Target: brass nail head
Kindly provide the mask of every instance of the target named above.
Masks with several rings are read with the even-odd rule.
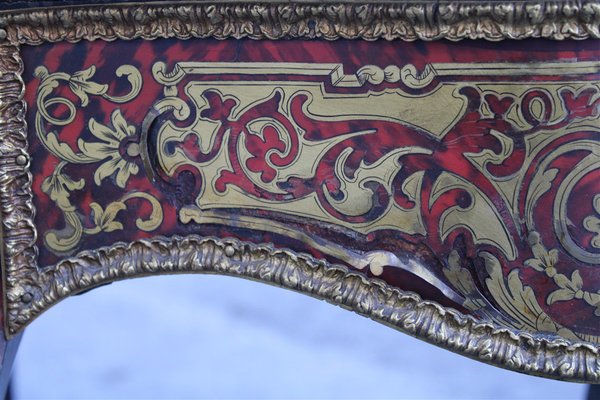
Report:
[[[33,295],[30,293],[26,293],[21,296],[21,302],[24,303],[30,303],[33,299]]]
[[[21,165],[22,166],[27,164],[28,158],[24,155],[19,155],[16,157],[16,161],[17,165]]]

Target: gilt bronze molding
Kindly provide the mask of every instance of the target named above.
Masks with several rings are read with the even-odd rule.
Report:
[[[100,285],[118,280],[160,274],[180,274],[187,273],[216,274],[244,278],[274,285],[311,296],[345,308],[433,344],[489,364],[530,374],[575,381],[596,382],[599,378],[598,347],[588,343],[577,343],[564,339],[550,338],[500,327],[496,324],[479,322],[472,317],[423,299],[416,294],[396,289],[379,279],[368,278],[345,267],[287,250],[229,239],[203,238],[195,236],[141,240],[128,244],[118,243],[110,247],[82,253],[75,257],[62,261],[53,269],[42,275],[36,286],[25,289],[36,293],[28,310],[19,315],[26,320],[69,295]],[[42,296],[39,289],[45,289]]]
[[[6,30],[8,39],[14,43],[38,44],[48,41],[106,40],[143,38],[174,37],[179,39],[198,38],[228,38],[279,39],[289,37],[336,39],[340,38],[373,40],[378,39],[424,40],[445,39],[453,40],[468,39],[486,39],[490,40],[534,38],[571,39],[599,38],[600,5],[595,1],[560,0],[556,1],[418,1],[403,1],[291,2],[270,1],[260,2],[226,1],[215,3],[202,1],[162,2],[62,7],[58,6],[32,10],[12,10],[0,14],[0,27]]]

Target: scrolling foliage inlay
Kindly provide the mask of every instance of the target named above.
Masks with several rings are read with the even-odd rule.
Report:
[[[597,355],[600,332],[600,244],[600,67],[598,51],[581,51],[579,61],[566,63],[552,50],[503,52],[464,44],[429,43],[419,52],[410,44],[347,42],[202,42],[203,46],[161,41],[120,43],[117,51],[107,43],[65,44],[24,50],[32,71],[26,73],[34,195],[37,210],[39,265],[32,277],[8,288],[8,324],[12,333],[64,296],[106,282],[135,275],[195,270],[179,249],[185,238],[146,240],[155,237],[196,235],[239,238],[249,242],[222,249],[227,258],[239,253],[251,263],[255,254],[251,243],[273,242],[288,249],[282,253],[291,260],[303,251],[326,261],[326,265],[398,289],[418,292],[424,304],[439,303],[452,315],[468,314],[474,323],[525,335],[559,347],[577,344]],[[213,245],[194,236],[201,253],[225,246],[216,238]],[[573,372],[572,379],[589,379],[599,368],[590,366]],[[122,250],[133,254],[131,260],[108,255]],[[73,57],[69,64],[53,61],[58,54]],[[133,53],[132,59],[120,61],[118,51]],[[247,276],[234,265],[224,273]],[[202,272],[218,270],[218,265],[203,265]],[[530,368],[534,373],[553,374],[549,369]],[[152,267],[149,257],[169,265]],[[490,361],[506,365],[504,356]],[[260,279],[276,282],[270,273]],[[524,362],[513,368],[528,371]]]
[[[541,76],[556,74],[565,64],[546,64],[538,67],[522,64],[430,64],[415,78],[413,66],[364,67],[353,76],[335,76],[342,66],[278,64],[220,64],[186,63],[167,73],[162,64],[154,64],[154,78],[165,87],[165,97],[154,104],[157,112],[170,112],[172,118],[161,124],[156,133],[157,167],[148,166],[152,180],[155,168],[172,180],[180,170],[192,171],[199,185],[194,202],[179,209],[181,223],[218,224],[259,229],[293,237],[356,268],[368,268],[373,275],[380,276],[386,268],[405,269],[419,276],[454,301],[463,297],[462,305],[501,323],[525,330],[553,332],[572,339],[596,340],[600,311],[600,292],[581,276],[596,278],[590,271],[600,263],[598,249],[586,230],[569,230],[565,224],[588,226],[597,211],[584,201],[577,203],[592,214],[579,221],[568,211],[573,197],[597,190],[593,180],[600,168],[599,116],[600,106],[599,82],[492,82],[472,78],[491,74],[505,79],[525,74]],[[322,237],[316,238],[282,224],[263,221],[257,210],[309,219],[347,229],[376,239],[393,231],[426,241],[438,255],[448,254],[447,266],[443,271],[452,288],[421,266],[412,266],[395,252],[375,249],[358,255]],[[522,284],[517,271],[526,266],[552,279],[544,305],[576,300],[591,308],[590,331],[579,336],[547,315],[539,305],[533,289]],[[320,75],[329,68],[332,87],[362,87],[366,82],[375,87],[369,94],[333,94],[320,83],[236,82],[234,87],[225,77],[229,74],[263,75],[280,73],[280,68],[289,74]],[[489,274],[481,284],[491,297],[486,299],[468,273],[461,274],[460,250],[473,253]],[[545,248],[538,230],[544,226],[539,214],[546,205],[551,205],[551,226],[565,251]],[[598,76],[600,62],[570,64],[570,73]],[[176,86],[186,75],[201,76],[219,72],[220,81],[190,81],[179,94]],[[466,81],[433,82],[441,76],[467,77]],[[377,90],[376,86],[387,80],[401,87]],[[572,259],[591,265],[573,269]],[[352,126],[355,120],[372,127],[368,129]],[[506,279],[503,274],[501,263],[510,267]],[[248,210],[241,217],[230,210]],[[424,89],[419,93],[408,93],[412,89]],[[188,102],[197,108],[192,114]],[[188,121],[177,126],[173,121]]]
[[[139,166],[132,160],[139,155],[139,144],[135,143],[136,127],[127,124],[118,108],[111,114],[110,127],[90,118],[87,127],[96,140],[91,143],[82,139],[77,139],[77,150],[73,150],[68,144],[60,141],[55,131],[45,131],[44,125],[59,127],[71,124],[75,120],[78,107],[87,107],[90,96],[100,96],[116,104],[128,102],[134,99],[139,94],[142,84],[141,73],[132,65],[123,65],[116,70],[117,77],[126,76],[131,85],[131,91],[123,96],[113,96],[108,93],[108,85],[92,81],[96,67],[92,65],[88,69],[69,75],[61,72],[49,74],[47,69],[41,65],[35,71],[35,76],[41,80],[37,96],[37,113],[35,119],[35,127],[38,138],[47,150],[60,160],[51,175],[44,179],[41,188],[64,214],[66,225],[61,231],[54,230],[48,231],[44,236],[46,246],[57,254],[66,253],[77,247],[82,236],[124,229],[123,224],[116,220],[118,213],[127,209],[126,202],[131,199],[144,199],[152,205],[152,212],[148,219],[137,219],[136,224],[137,228],[143,231],[153,231],[162,223],[162,209],[158,200],[150,194],[137,191],[131,191],[123,195],[119,200],[108,203],[105,207],[94,201],[89,204],[93,217],[93,225],[84,227],[75,205],[70,201],[72,191],[82,190],[87,183],[84,179],[75,180],[64,171],[64,167],[70,164],[100,164],[94,172],[94,184],[102,187],[102,181],[116,173],[115,182],[117,186],[125,189],[129,176],[139,173]],[[53,96],[53,91],[62,83],[68,83],[70,90],[78,97],[79,105],[65,97]],[[62,105],[67,111],[66,115],[58,117],[53,115],[48,108]]]

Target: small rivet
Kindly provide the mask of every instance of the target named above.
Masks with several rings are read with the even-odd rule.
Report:
[[[2,29],[0,29],[0,40],[2,40],[6,39],[7,35],[7,34],[6,30]]]
[[[136,157],[140,155],[140,148],[138,143],[132,143],[127,146],[127,151],[126,149],[127,154],[131,157]]]
[[[234,247],[229,245],[225,247],[225,255],[228,257],[232,257],[235,253],[235,249],[233,248]]]
[[[26,293],[21,296],[21,302],[24,303],[30,303],[33,299],[33,297],[31,293]]]
[[[19,155],[16,157],[16,161],[17,165],[22,165],[20,166],[26,165],[28,160],[26,156],[24,155]]]

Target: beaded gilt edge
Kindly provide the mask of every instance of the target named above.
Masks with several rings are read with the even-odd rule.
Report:
[[[561,1],[557,2],[483,2],[434,4],[429,2],[374,4],[220,4],[194,3],[168,6],[159,4],[56,8],[41,10],[3,12],[0,16],[0,86],[0,203],[2,218],[4,303],[7,335],[11,336],[23,329],[18,310],[23,302],[34,316],[67,296],[106,282],[149,274],[199,272],[240,276],[295,290],[337,304],[446,349],[501,367],[546,377],[585,382],[600,382],[600,349],[593,345],[513,331],[477,321],[460,313],[397,290],[376,279],[370,279],[341,267],[285,250],[233,241],[197,237],[145,240],[82,253],[42,272],[36,266],[36,234],[27,148],[27,126],[25,120],[24,84],[22,80],[23,64],[19,54],[19,44],[39,44],[43,42],[171,37],[184,38],[196,37],[276,39],[284,37],[390,39],[446,39],[479,38],[490,39],[540,37],[556,39],[600,38],[600,4],[596,2]]]

